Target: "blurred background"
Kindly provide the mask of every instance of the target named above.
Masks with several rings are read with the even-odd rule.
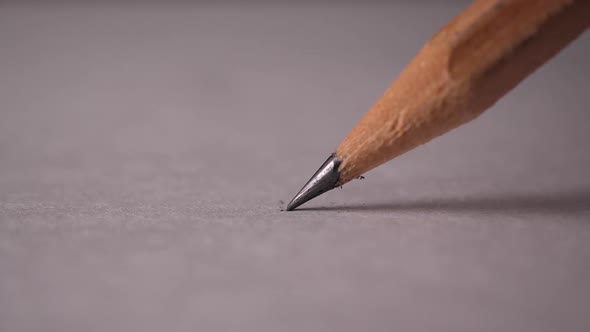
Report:
[[[458,331],[586,331],[590,325],[590,178],[589,129],[590,36],[585,34],[479,119],[368,174],[367,178],[315,199],[306,210],[287,214],[280,210],[372,105],[430,36],[468,5],[469,1],[281,1],[49,1],[0,1],[0,331],[161,331],[360,331]]]

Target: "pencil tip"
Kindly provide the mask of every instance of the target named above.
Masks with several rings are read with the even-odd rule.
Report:
[[[336,187],[340,177],[339,167],[341,162],[335,154],[332,154],[308,181],[292,200],[288,203],[286,210],[291,211],[308,201]]]

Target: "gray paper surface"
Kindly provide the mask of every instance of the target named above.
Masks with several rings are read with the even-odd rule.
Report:
[[[4,5],[0,10],[0,331],[582,331],[590,330],[590,96],[590,36],[586,34],[476,120],[369,173],[341,189],[329,192],[291,213],[279,211],[329,155],[429,37],[464,7],[458,3],[338,4],[175,5],[108,4]]]

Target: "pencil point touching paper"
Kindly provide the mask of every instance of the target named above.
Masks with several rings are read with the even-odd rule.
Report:
[[[306,202],[324,193],[337,187],[340,177],[339,167],[341,162],[340,161],[336,154],[332,154],[316,172],[298,193],[290,202],[287,206],[286,210],[291,211]]]

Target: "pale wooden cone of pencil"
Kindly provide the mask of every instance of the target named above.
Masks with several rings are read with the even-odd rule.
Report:
[[[346,183],[385,162],[477,117],[522,80],[584,31],[590,23],[590,0],[495,0],[478,0],[435,35],[423,48],[339,146],[335,155],[341,160],[339,185]]]

